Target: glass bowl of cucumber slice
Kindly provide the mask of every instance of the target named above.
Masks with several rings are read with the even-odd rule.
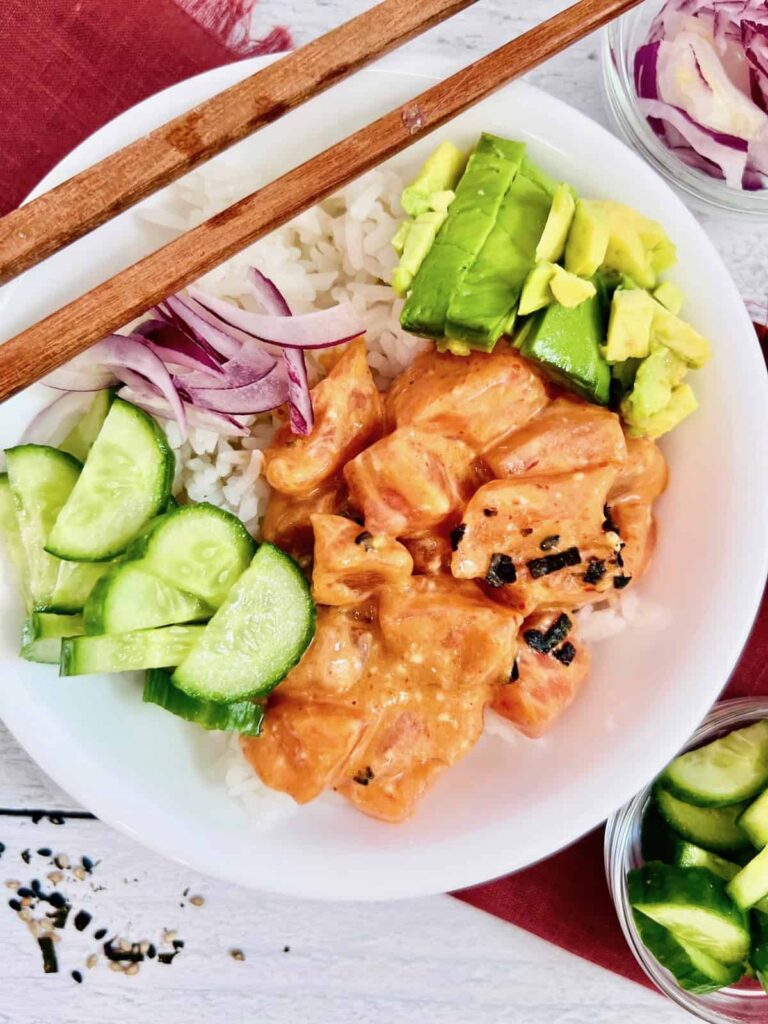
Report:
[[[648,786],[612,816],[606,827],[605,860],[607,881],[626,940],[642,969],[662,992],[693,1015],[712,1024],[766,1024],[768,1016],[768,698],[739,698],[718,703],[691,739],[689,746]]]

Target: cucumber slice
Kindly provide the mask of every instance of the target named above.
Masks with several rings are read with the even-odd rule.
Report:
[[[752,803],[747,807],[738,820],[738,824],[749,837],[752,842],[756,847],[761,848],[768,845],[768,789]]]
[[[639,911],[633,909],[633,915],[641,941],[660,964],[671,973],[680,987],[687,991],[703,994],[734,984],[741,978],[743,971],[742,964],[725,965],[708,954],[676,936],[670,931]]]
[[[86,460],[92,446],[102,427],[115,396],[114,390],[104,390],[96,393],[88,409],[58,447],[63,451],[72,455],[82,462]]]
[[[80,477],[51,530],[46,547],[47,551],[65,560],[82,561],[106,561],[121,553],[149,520],[165,508],[169,495],[174,466],[174,456],[162,431],[149,415],[117,398],[112,404],[101,431],[91,449]]]
[[[749,962],[764,990],[768,993],[768,918],[766,914],[755,911],[752,915],[752,951],[750,955]]]
[[[31,603],[29,592],[27,567],[17,519],[15,500],[9,482],[7,473],[1,473],[0,478],[0,531],[4,536],[8,554],[18,574],[26,608],[31,608]]]
[[[751,845],[747,836],[738,826],[737,819],[746,806],[742,803],[731,807],[713,808],[704,808],[688,804],[678,799],[667,790],[657,785],[654,789],[654,799],[661,814],[671,828],[680,836],[712,852],[730,854],[747,848]]]
[[[732,732],[702,747],[683,754],[672,761],[660,777],[661,785],[683,801],[703,807],[720,807],[751,799],[768,786],[768,719]]]
[[[265,695],[278,684],[298,661],[314,636],[316,614],[308,583],[295,561],[271,544],[264,543],[204,630],[203,636],[172,676],[174,684],[191,696],[206,700],[225,702]]]
[[[60,561],[56,585],[48,603],[50,609],[60,613],[70,614],[82,611],[96,583],[111,567],[111,563],[80,563]]]
[[[739,865],[720,857],[692,843],[680,841],[676,853],[674,863],[681,867],[699,867],[708,869],[718,877],[728,882],[742,869]]]
[[[724,964],[738,964],[746,958],[750,948],[749,922],[746,914],[733,903],[726,891],[725,883],[706,869],[694,867],[685,868],[653,862],[628,873],[628,895],[631,906],[671,931],[676,938],[690,944]]]
[[[129,547],[127,558],[141,561],[143,569],[169,584],[197,597],[213,608],[219,607],[235,582],[250,564],[256,551],[255,542],[237,517],[208,503],[198,503],[177,508],[152,522]]]
[[[169,626],[164,628],[141,630],[128,633],[94,636],[81,636],[63,640],[61,652],[60,675],[67,676],[110,673],[173,666],[182,662],[203,632],[204,626]]]
[[[768,847],[765,848],[744,867],[738,873],[728,884],[727,889],[737,906],[745,910],[752,907],[768,895]]]
[[[168,673],[161,669],[154,669],[147,672],[143,696],[143,702],[153,703],[177,716],[201,726],[206,729],[233,732],[248,736],[258,736],[262,729],[265,710],[264,705],[250,701],[241,701],[228,704],[223,704],[200,700],[189,696],[174,686]]]
[[[140,562],[127,561],[114,566],[99,580],[85,605],[84,618],[86,635],[122,633],[176,624],[207,621],[214,611],[197,598],[170,585],[146,571]]]
[[[15,499],[18,527],[25,555],[31,600],[34,607],[41,609],[55,608],[52,599],[58,580],[60,561],[44,550],[51,529],[76,484],[82,465],[72,456],[47,446],[24,445],[6,450],[9,483]]]
[[[81,615],[62,615],[53,613],[33,612],[25,621],[22,633],[21,655],[25,660],[49,664],[59,664],[62,638],[75,636],[83,634],[83,621]]]

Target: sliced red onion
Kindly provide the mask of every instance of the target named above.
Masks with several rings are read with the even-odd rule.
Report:
[[[185,388],[190,400],[198,407],[224,413],[235,414],[254,414],[269,411],[286,402],[288,398],[288,380],[284,367],[277,363],[272,372],[255,382],[238,388],[226,389],[209,389]]]
[[[288,379],[288,398],[291,429],[299,436],[309,436],[314,426],[314,415],[304,353],[301,349],[283,348],[282,352]],[[257,298],[266,312],[278,316],[291,316],[291,311],[287,301],[274,282],[254,267],[250,267],[248,276]]]
[[[85,392],[73,391],[58,396],[33,417],[22,435],[20,443],[49,445],[56,447],[63,441],[86,411],[93,400],[93,394]]]
[[[151,348],[164,362],[215,375],[222,375],[221,362],[211,354],[210,348],[184,332],[177,326],[164,320],[153,319],[139,324],[132,332],[146,339]]]
[[[250,434],[250,429],[235,417],[197,408],[189,403],[184,402],[184,407],[188,423],[192,426],[211,430],[224,436],[238,436],[245,437]],[[149,389],[138,392],[128,387],[122,387],[118,393],[119,397],[143,409],[155,418],[168,420],[176,418],[167,402]]]
[[[68,391],[90,392],[102,390],[113,385],[116,379],[110,368],[97,362],[93,358],[91,349],[77,356],[64,365],[56,369],[43,380],[44,384],[57,390]]]
[[[117,375],[132,371],[144,378],[160,392],[169,404],[177,421],[181,435],[186,439],[187,427],[185,411],[171,377],[162,361],[145,343],[135,336],[111,335],[92,346],[87,353],[95,363],[105,366]]]
[[[307,349],[322,349],[342,344],[365,333],[365,326],[349,302],[327,309],[291,317],[255,313],[244,310],[224,300],[208,295],[196,286],[188,288],[190,297],[227,324],[246,332],[253,338],[283,347]]]
[[[175,378],[175,385],[186,390],[193,388],[202,388],[218,390],[238,388],[254,383],[265,377],[275,369],[278,364],[278,359],[272,358],[269,363],[260,368],[233,360],[229,361],[222,366],[223,373],[217,377],[204,373],[187,373],[182,376]]]

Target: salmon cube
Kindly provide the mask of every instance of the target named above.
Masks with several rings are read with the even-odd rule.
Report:
[[[413,569],[412,557],[404,546],[390,537],[380,534],[374,535],[348,519],[335,515],[313,514],[311,519],[315,540],[312,585],[314,600],[325,605],[346,605],[358,602],[386,583],[395,585],[409,579]]]

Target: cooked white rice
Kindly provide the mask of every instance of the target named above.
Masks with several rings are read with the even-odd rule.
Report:
[[[247,280],[248,267],[255,266],[275,281],[296,314],[324,307],[350,300],[366,322],[369,363],[380,386],[386,386],[428,344],[402,331],[399,322],[401,304],[388,285],[397,259],[389,243],[401,214],[399,200],[404,181],[390,169],[377,169],[245,250],[202,278],[199,284],[213,294],[239,302],[243,307],[258,310]],[[250,438],[225,437],[208,430],[192,428],[184,444],[174,423],[167,424],[167,434],[177,457],[176,493],[195,501],[207,500],[236,514],[256,536],[271,491],[263,474],[263,452],[272,438],[276,424],[270,416],[254,418]],[[167,239],[198,224],[254,189],[253,175],[218,163],[191,173],[172,190],[171,205],[143,211],[139,216]],[[227,791],[262,827],[276,824],[297,808],[291,797],[265,787],[243,755],[236,735],[232,736],[218,764]],[[581,637],[591,644],[618,635],[632,622],[650,626],[664,621],[657,608],[643,608],[635,591],[615,596],[610,603],[582,608],[576,615]],[[486,716],[486,734],[515,742],[526,742],[508,721],[489,711]],[[311,379],[318,377],[318,366],[309,365]]]

